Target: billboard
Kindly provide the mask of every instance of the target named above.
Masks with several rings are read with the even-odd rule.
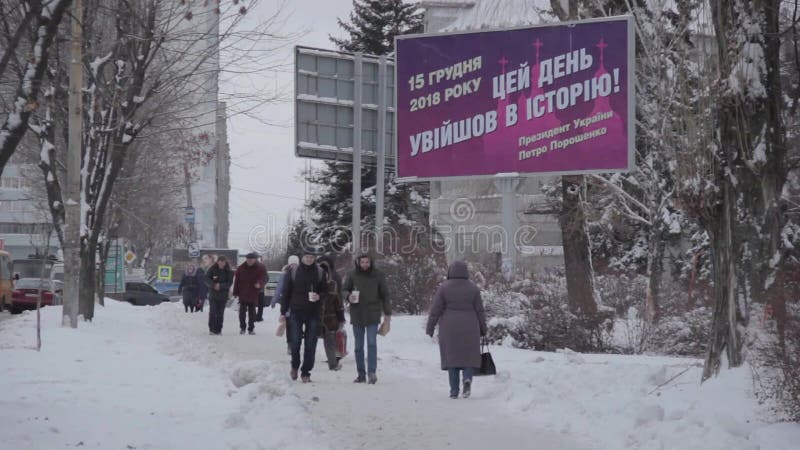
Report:
[[[363,55],[299,46],[295,46],[295,154],[299,157],[347,162],[352,162],[356,131],[361,133],[361,160],[367,164],[376,164],[379,143],[382,138],[385,145],[385,159],[387,167],[394,167],[395,161],[392,144],[394,140],[394,60],[371,55]],[[360,106],[361,124],[356,124],[355,108]],[[388,67],[385,79],[380,79],[381,65]],[[386,130],[381,130],[380,114],[385,114]],[[380,96],[381,89],[385,90],[386,95]],[[381,104],[381,99],[386,99],[386,104]],[[355,66],[360,60],[360,68]]]
[[[634,37],[632,16],[616,17],[512,29],[463,33],[398,36],[396,42],[397,176],[408,179],[432,179],[456,177],[487,177],[503,174],[555,175],[628,171],[634,164]]]

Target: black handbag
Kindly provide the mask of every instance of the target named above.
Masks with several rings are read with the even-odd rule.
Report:
[[[489,352],[487,339],[484,337],[481,341],[481,366],[479,370],[475,375],[477,376],[496,375],[496,367],[490,352]]]

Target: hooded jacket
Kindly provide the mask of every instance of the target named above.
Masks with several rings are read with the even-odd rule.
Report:
[[[391,316],[391,306],[384,273],[374,266],[374,262],[370,256],[370,267],[366,271],[360,268],[358,261],[364,257],[369,257],[369,255],[361,255],[356,260],[354,269],[347,276],[343,288],[343,298],[348,299],[353,290],[359,290],[359,303],[350,303],[350,317],[352,325],[361,326],[374,325],[380,322],[382,314],[386,316]]]
[[[480,338],[486,334],[487,328],[484,309],[479,288],[470,280],[466,263],[462,261],[455,261],[450,266],[448,272],[448,280],[442,283],[436,292],[432,308],[429,314],[426,330],[427,335],[433,336],[435,327],[439,325],[439,341],[441,364],[443,370],[451,368],[479,368],[481,364],[480,347]]]

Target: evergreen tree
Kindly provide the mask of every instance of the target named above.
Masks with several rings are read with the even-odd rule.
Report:
[[[392,53],[396,35],[422,31],[422,14],[415,5],[405,4],[400,0],[353,0],[353,8],[348,21],[338,18],[338,23],[347,34],[345,38],[329,37],[341,50],[377,55]],[[314,214],[314,236],[330,250],[342,250],[350,240],[348,232],[351,225],[352,209],[352,164],[326,161],[321,168],[306,174],[306,179],[318,188],[308,206]],[[406,185],[393,183],[391,173],[387,173],[387,193],[385,197],[385,217],[391,226],[402,226],[427,225],[427,205],[428,191],[427,184]],[[375,205],[375,188],[377,177],[377,168],[373,165],[363,165],[362,170],[362,226],[374,227]]]
[[[359,52],[376,55],[388,54],[394,51],[394,37],[398,35],[416,33],[421,32],[423,15],[416,5],[404,4],[402,0],[354,0],[349,23],[339,18],[337,23],[349,34],[347,38],[342,39],[331,37],[331,41],[344,51]]]

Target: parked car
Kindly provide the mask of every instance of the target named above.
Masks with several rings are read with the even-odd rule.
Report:
[[[178,302],[182,301],[182,295],[178,294],[179,288],[179,283],[176,282],[160,281],[153,282],[153,286],[159,293],[167,296],[171,302]]]
[[[275,291],[278,283],[283,275],[283,273],[279,271],[268,271],[269,280],[266,285],[265,294],[267,305],[271,302],[272,298],[275,294]]]
[[[10,310],[12,314],[17,314],[26,309],[35,309],[41,293],[41,306],[61,305],[61,297],[63,290],[63,285],[52,281],[48,279],[43,280],[38,278],[22,278],[14,282],[14,290],[12,293],[12,304]]]
[[[143,282],[127,282],[125,285],[125,291],[122,299],[135,306],[158,305],[164,302],[169,302],[170,298],[166,295],[159,293],[155,288],[148,284]]]

